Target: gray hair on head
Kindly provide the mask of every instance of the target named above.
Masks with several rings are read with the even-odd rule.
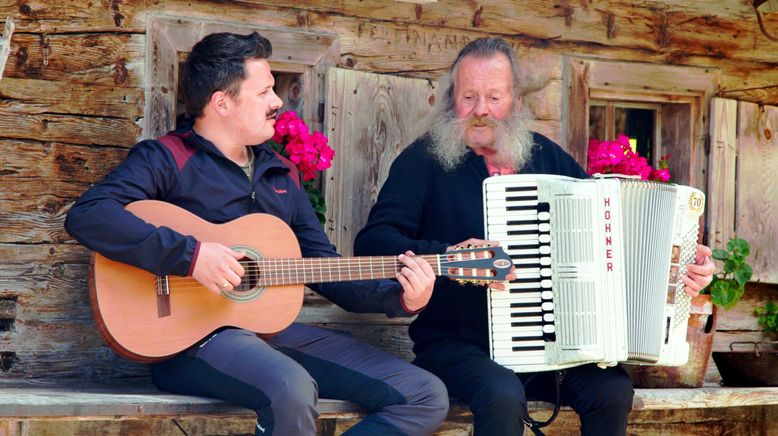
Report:
[[[454,84],[458,69],[461,62],[466,56],[471,56],[481,58],[489,58],[498,54],[502,54],[507,57],[510,62],[513,80],[513,88],[514,98],[517,98],[521,92],[521,73],[517,59],[511,46],[506,41],[501,38],[479,38],[468,43],[459,53],[448,72],[441,81],[444,86],[442,96],[439,100],[445,112],[453,112],[455,107],[454,96]]]

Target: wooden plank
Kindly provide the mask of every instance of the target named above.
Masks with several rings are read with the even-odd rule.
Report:
[[[128,147],[132,146],[140,136],[141,129],[134,121],[114,118],[61,115],[57,114],[23,115],[4,109],[0,109],[0,137],[10,138],[65,142],[74,144],[95,145],[118,145]]]
[[[327,79],[328,89],[327,101],[328,107],[325,111],[326,133],[329,137],[329,142],[336,152],[332,167],[325,172],[325,193],[328,210],[326,228],[329,237],[343,255],[348,255],[353,252],[353,241],[356,234],[365,224],[369,210],[374,203],[395,157],[422,132],[425,126],[418,123],[430,115],[434,98],[434,84],[424,80],[356,72],[339,69],[331,69]]]
[[[28,79],[7,78],[0,83],[0,98],[9,99],[2,104],[3,109],[26,114],[56,113],[65,114],[74,114],[134,119],[140,117],[143,112],[143,90],[138,88],[131,88],[95,85],[85,85],[56,81]]]
[[[761,331],[762,327],[758,325],[758,319],[754,314],[754,309],[758,306],[763,306],[769,299],[778,303],[778,286],[764,283],[747,283],[746,290],[742,298],[735,307],[729,310],[718,310],[718,324],[717,331]]]
[[[562,103],[562,112],[568,118],[562,123],[563,129],[563,146],[583,168],[587,169],[587,157],[589,122],[589,86],[591,63],[587,60],[568,58],[564,64],[564,82],[565,92]]]
[[[57,81],[89,85],[93,84],[105,86],[138,88],[144,86],[145,76],[144,72],[146,39],[144,34],[91,33],[96,29],[89,29],[90,34],[60,34],[54,33],[43,35],[24,33],[18,33],[13,37],[10,57],[12,61],[7,64],[4,77],[10,77]],[[93,8],[84,8],[81,4],[79,14]]]
[[[507,35],[526,35],[542,42],[561,40],[587,46],[608,46],[633,47],[644,52],[665,52],[677,56],[693,54],[741,59],[763,59],[769,62],[778,62],[778,55],[768,48],[770,43],[753,23],[754,16],[749,4],[742,3],[725,7],[719,2],[707,2],[704,8],[690,10],[673,1],[608,2],[607,7],[593,7],[588,3],[579,4],[571,2],[560,5],[539,1],[502,0],[487,3],[443,2],[421,5],[392,2],[354,0],[329,1],[265,0],[246,1],[244,13],[253,9],[260,13],[263,8],[290,8],[302,18],[300,25],[309,25],[308,17],[327,13],[352,18],[371,20],[391,20],[403,23],[433,26],[445,25],[457,29],[477,29],[485,33]],[[42,0],[30,1],[16,16],[18,32],[50,32],[55,29],[66,29],[71,32],[93,29],[108,31],[141,32],[150,13],[168,13],[175,16],[190,16],[196,13],[215,15],[224,10],[223,5],[207,4],[186,7],[186,2],[165,2],[164,6],[148,1],[137,1],[112,5],[105,4],[83,9],[77,0],[62,1],[57,8],[49,7]]]
[[[78,416],[82,419],[112,416],[119,417],[166,416],[181,415],[188,416],[214,414],[239,416],[254,413],[248,409],[215,399],[164,393],[152,388],[137,388],[117,387],[107,388],[73,387],[19,388],[10,386],[0,390],[0,415],[4,418],[24,418],[31,419]],[[778,388],[697,388],[693,389],[636,389],[633,411],[661,411],[677,409],[724,409],[748,406],[778,406]],[[363,413],[361,408],[352,403],[336,400],[320,399],[317,409],[322,416],[353,416]],[[530,411],[548,410],[549,405],[545,403],[531,402]],[[455,405],[452,415],[468,415],[461,405]]]
[[[774,173],[778,165],[778,106],[759,106],[752,103],[740,102],[738,113],[738,152],[737,167],[735,231],[738,237],[746,239],[751,244],[751,253],[748,260],[753,268],[752,280],[767,283],[778,283],[778,264],[775,260],[778,256],[778,177],[765,177]]]
[[[83,9],[79,0],[61,1],[61,10],[49,10],[43,5],[31,6],[36,19],[23,18],[18,21],[28,31],[51,35],[57,32],[115,32],[117,28],[140,35],[145,32],[148,16],[165,13],[169,16],[210,19],[218,15],[220,20],[290,28],[302,27],[311,31],[337,32],[344,43],[341,63],[352,68],[377,72],[399,72],[419,77],[435,77],[448,66],[458,50],[471,39],[495,33],[487,29],[453,25],[453,15],[459,11],[449,11],[438,20],[401,19],[386,23],[353,15],[354,8],[341,11],[343,3],[337,2],[331,7],[318,1],[291,5],[287,2],[237,3],[214,5],[207,3],[194,4],[173,0],[160,4],[149,4],[137,1],[117,6],[115,10],[96,8]],[[589,44],[555,35],[542,40],[519,29],[502,35],[518,47],[538,47],[537,51],[546,51],[559,54],[572,53],[608,58],[658,63],[698,65],[722,68],[722,88],[733,98],[755,98],[759,101],[778,103],[778,88],[775,84],[776,69],[761,56],[733,61],[729,55],[712,54],[708,45],[696,50],[644,50],[635,45]],[[42,51],[31,46],[22,57],[38,56]],[[372,11],[395,7],[380,4],[367,7]],[[133,71],[117,62],[117,71],[128,70],[133,80]],[[525,19],[536,20],[548,17],[534,17],[527,11]],[[40,69],[40,62],[32,62],[33,72]],[[49,48],[52,56],[59,56],[56,48]],[[111,75],[108,67],[102,77],[108,79]],[[657,28],[667,29],[667,22],[663,21]],[[120,25],[114,24],[112,17],[119,17]],[[74,73],[72,80],[85,80]],[[363,9],[371,2],[364,2],[358,7]],[[97,59],[100,64],[112,58]],[[52,67],[47,67],[43,73],[51,73]],[[142,55],[127,58],[142,60]],[[302,9],[284,9],[284,5]],[[81,62],[76,55],[71,61]],[[380,20],[385,20],[388,15],[381,15]],[[734,40],[742,41],[741,34]],[[32,40],[41,39],[32,34]],[[66,62],[72,59],[58,59]]]
[[[690,104],[662,104],[661,109],[661,150],[660,155],[670,155],[669,164],[672,181],[680,184],[689,185],[691,172],[695,169],[692,163],[692,153],[693,149],[692,138],[692,127],[694,123],[692,117],[692,108]]]
[[[711,146],[708,172],[709,176],[707,195],[708,199],[706,207],[709,233],[709,243],[712,248],[724,248],[727,242],[735,233],[735,176],[737,156],[737,100],[715,98],[712,103],[710,116],[711,122],[710,128]]]

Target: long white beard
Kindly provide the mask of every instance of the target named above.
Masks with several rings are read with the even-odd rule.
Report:
[[[497,166],[505,166],[512,165],[517,171],[524,167],[528,160],[533,146],[532,134],[528,127],[529,119],[521,110],[514,110],[509,116],[502,120],[490,120],[496,124],[495,133],[495,142],[492,148],[496,153],[490,156],[490,163]],[[464,133],[469,123],[469,118],[461,119],[444,111],[440,111],[433,120],[433,126],[430,132],[433,145],[432,152],[444,170],[450,172],[459,166],[463,161],[467,153],[467,147],[464,141]]]

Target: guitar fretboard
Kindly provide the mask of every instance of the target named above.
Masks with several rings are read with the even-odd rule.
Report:
[[[337,282],[345,281],[390,278],[394,278],[404,265],[394,256],[384,256],[380,257],[337,257],[315,258],[271,259],[262,259],[249,262],[247,274],[252,274],[251,267],[258,269],[257,284],[261,286],[279,286],[310,283]],[[436,275],[441,275],[441,268],[438,255],[417,256],[426,259]]]

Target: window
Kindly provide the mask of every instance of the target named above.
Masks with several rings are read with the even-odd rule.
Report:
[[[706,156],[704,149],[709,127],[708,106],[718,83],[718,69],[624,62],[568,57],[563,64],[565,88],[563,111],[567,119],[563,126],[563,145],[582,166],[586,167],[586,150],[589,138],[612,140],[620,133],[624,133],[635,140],[637,151],[654,165],[662,155],[671,154],[670,170],[675,182],[704,188],[705,182],[703,175]]]

